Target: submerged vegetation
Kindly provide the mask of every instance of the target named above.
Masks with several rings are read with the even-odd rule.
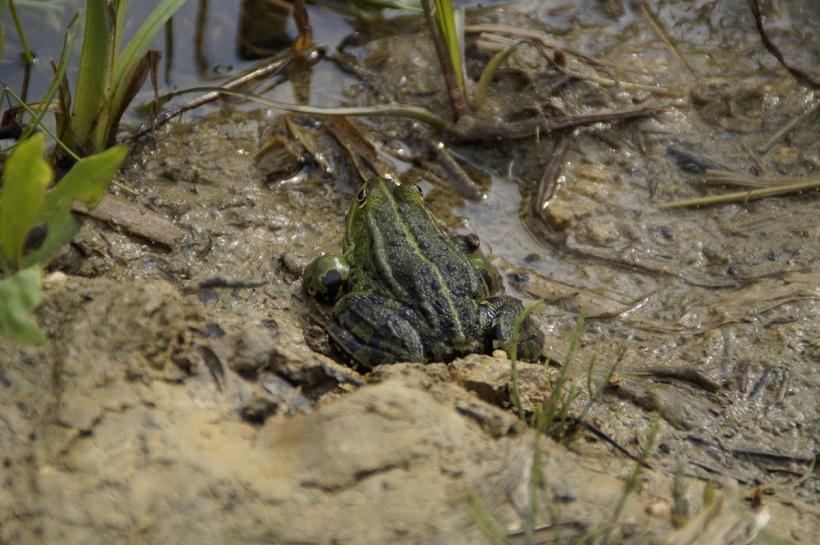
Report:
[[[23,139],[38,128],[50,131],[42,124],[45,112],[54,111],[56,130],[53,136],[67,155],[73,158],[94,154],[112,146],[123,114],[151,72],[156,70],[158,54],[148,49],[153,38],[186,0],[161,0],[127,43],[123,43],[124,26],[128,2],[124,0],[87,0],[84,10],[81,51],[75,84],[72,91],[66,77],[66,69],[71,61],[78,32],[76,15],[66,27],[59,62],[53,64],[54,78],[41,99],[34,105],[25,104],[25,93],[19,95],[9,88],[4,91],[16,100],[22,111],[28,112],[31,116],[22,133]],[[26,59],[31,56],[25,32],[16,16],[14,18]]]

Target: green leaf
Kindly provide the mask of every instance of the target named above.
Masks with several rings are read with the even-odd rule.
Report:
[[[41,220],[48,222],[57,214],[69,211],[73,200],[80,200],[90,208],[95,207],[105,194],[128,151],[128,145],[117,145],[97,154],[83,158],[74,164],[71,169],[47,195],[43,204]]]
[[[38,223],[47,223],[47,235],[40,248],[25,257],[24,265],[38,263],[45,264],[57,249],[71,241],[82,225],[81,221],[73,216],[71,212],[72,201],[79,200],[89,208],[95,207],[104,196],[128,150],[128,146],[118,145],[98,154],[81,159],[73,167],[46,196],[42,205]]]
[[[120,55],[116,58],[113,75],[114,88],[110,107],[112,111],[123,111],[127,105],[122,104],[128,90],[131,75],[134,71],[147,51],[154,37],[179,8],[184,4],[185,0],[163,0],[149,15],[137,31]]]
[[[19,144],[5,165],[2,198],[0,202],[0,249],[6,262],[14,269],[18,268],[22,258],[24,242],[30,230],[37,222],[40,215],[46,188],[53,178],[52,168],[43,160],[44,148],[44,135],[38,134]]]
[[[45,265],[60,247],[70,242],[76,235],[82,227],[82,221],[69,211],[64,214],[57,216],[47,224],[47,234],[42,244],[34,251],[24,257],[22,264],[24,266],[31,266],[36,264]]]
[[[112,94],[111,85],[111,77],[113,69],[115,45],[113,39],[116,22],[116,14],[111,0],[87,0],[83,32],[83,42],[70,123],[70,145],[83,156],[98,149],[93,141],[92,132],[96,132],[97,127],[105,124],[105,113]]]
[[[478,111],[484,104],[489,86],[492,80],[500,67],[518,46],[526,42],[518,42],[495,54],[489,62],[481,74],[479,82],[476,88],[473,103],[473,108]]]
[[[31,312],[39,305],[41,297],[41,273],[40,268],[36,266],[21,270],[0,282],[0,332],[16,341],[32,343],[44,343],[45,338],[31,317]]]

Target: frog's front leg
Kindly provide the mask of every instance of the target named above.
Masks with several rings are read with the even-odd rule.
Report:
[[[368,292],[363,294],[354,293],[343,296],[335,306],[332,313],[338,323],[327,323],[326,329],[335,342],[353,359],[365,366],[370,367],[383,363],[406,362],[426,362],[423,343],[414,325],[415,316],[413,311],[400,303],[377,292]]]
[[[485,337],[493,349],[502,349],[509,353],[511,348],[510,344],[517,317],[524,310],[522,302],[511,296],[503,295],[489,298],[481,302],[479,311],[482,329],[485,333]],[[543,334],[528,317],[522,322],[519,332],[517,347],[517,357],[524,360],[536,361],[541,354],[544,340]]]
[[[305,269],[302,276],[302,285],[305,292],[312,297],[324,302],[333,302],[341,296],[350,275],[350,266],[342,256],[327,255],[315,258]]]

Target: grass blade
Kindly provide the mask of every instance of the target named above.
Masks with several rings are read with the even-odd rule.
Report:
[[[526,42],[518,42],[495,54],[484,69],[480,77],[473,100],[473,106],[474,110],[480,109],[484,104],[489,86],[495,75],[500,67],[518,46]]]
[[[117,56],[113,72],[113,80],[116,86],[112,94],[112,101],[113,109],[118,111],[124,109],[123,101],[126,95],[131,72],[132,74],[146,53],[155,35],[163,28],[165,24],[182,5],[186,0],[163,0],[150,14],[137,31],[120,55]]]
[[[667,209],[697,206],[708,206],[729,203],[741,203],[764,198],[820,189],[820,176],[812,176],[795,183],[782,184],[776,186],[711,196],[687,199],[660,204],[658,209]]]
[[[440,31],[444,38],[447,48],[450,60],[461,92],[466,96],[465,74],[465,70],[463,62],[463,13],[460,9],[454,8],[450,0],[435,0],[436,9],[435,17],[439,26]],[[462,30],[461,34],[459,31],[459,26]]]
[[[47,124],[41,124],[41,130],[54,140],[67,155],[75,160],[79,160],[79,156],[75,154],[73,150],[67,146],[65,142],[56,135],[52,131]],[[30,116],[34,117],[37,114],[25,103],[26,102],[10,88],[6,87],[4,90],[7,94],[13,97],[17,102]]]
[[[180,95],[196,92],[215,93],[238,97],[280,110],[310,115],[323,116],[379,116],[404,117],[420,121],[438,130],[450,133],[454,131],[454,127],[425,108],[407,105],[397,104],[380,105],[368,107],[319,107],[293,104],[272,100],[239,90],[220,87],[203,86],[190,88],[166,94],[163,98],[167,100]]]
[[[48,110],[55,96],[61,87],[65,74],[67,66],[71,58],[76,41],[77,33],[77,29],[76,24],[79,18],[78,13],[71,20],[67,26],[64,34],[60,57],[57,70],[48,88],[40,101],[40,105],[35,114],[23,132],[20,138],[21,141],[27,139],[40,124],[43,117]]]
[[[28,42],[27,37],[17,14],[16,8],[13,0],[8,0],[8,7],[22,47],[25,61],[29,65],[34,63],[34,57],[30,49]],[[2,9],[0,9],[0,13],[2,13]],[[0,6],[3,8],[6,6]]]
[[[422,0],[422,4],[442,70],[454,119],[458,119],[467,112],[463,62],[460,53],[459,39],[457,34],[452,4],[449,0]]]

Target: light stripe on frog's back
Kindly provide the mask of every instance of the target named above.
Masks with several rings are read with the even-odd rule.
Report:
[[[390,286],[395,298],[419,310],[430,329],[428,336],[438,336],[461,342],[467,337],[462,328],[460,314],[446,280],[439,269],[422,247],[427,245],[427,237],[418,237],[411,229],[391,192],[385,190],[386,199],[368,212],[368,221],[374,258],[385,285]],[[435,235],[430,231],[427,236]]]

